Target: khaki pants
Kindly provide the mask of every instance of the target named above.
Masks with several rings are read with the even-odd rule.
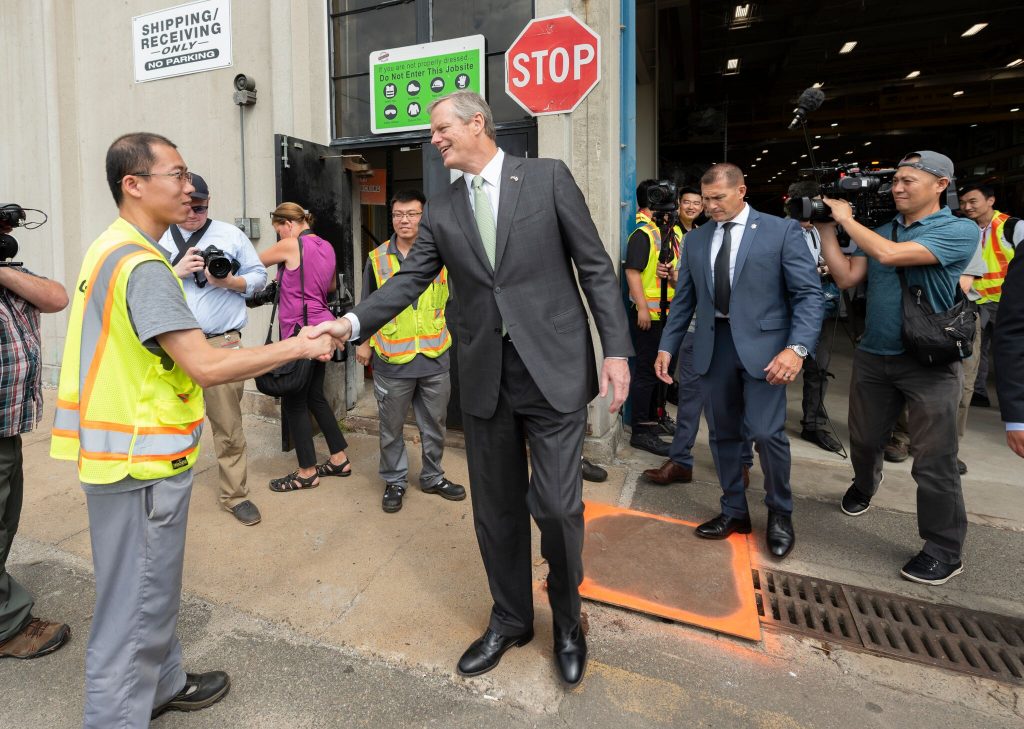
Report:
[[[244,391],[244,382],[236,382],[204,388],[206,414],[213,432],[215,449],[219,463],[220,502],[223,509],[230,510],[248,497],[246,443],[243,426],[240,402]],[[237,349],[241,347],[239,332],[234,331],[206,340],[210,345],[217,348]]]

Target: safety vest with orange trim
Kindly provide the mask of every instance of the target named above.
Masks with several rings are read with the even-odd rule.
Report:
[[[58,388],[58,399],[51,441],[51,457],[64,460],[77,460],[80,481],[92,484],[110,484],[128,477],[143,481],[170,477],[192,467],[198,455],[204,412],[203,391],[177,364],[166,370],[161,356],[145,348],[135,332],[128,311],[127,290],[130,273],[142,262],[160,261],[174,274],[165,257],[131,224],[120,217],[88,248],[74,293]]]
[[[983,259],[985,263],[987,272],[980,278],[975,279],[974,288],[980,295],[979,304],[1000,301],[1002,287],[1009,263],[1014,256],[1014,248],[1010,245],[1003,246],[1003,236],[1005,223],[1011,217],[1007,214],[993,211],[993,216],[987,232],[981,242]]]
[[[654,322],[661,319],[661,287],[662,279],[657,277],[657,267],[660,255],[662,242],[660,230],[649,217],[639,211],[636,215],[636,223],[649,239],[650,245],[648,260],[641,277],[646,303],[650,317]],[[675,268],[679,257],[681,236],[676,235],[673,244],[673,255],[670,265]],[[674,288],[669,284],[667,291],[667,301],[671,302],[674,296]]]
[[[451,337],[446,325],[445,307],[449,294],[446,268],[442,268],[441,272],[419,297],[416,307],[409,306],[372,336],[370,345],[382,359],[391,364],[405,364],[420,354],[430,358],[437,358],[451,347]],[[397,255],[388,253],[389,243],[384,243],[373,250],[370,255],[371,264],[378,289],[382,286],[401,268]]]

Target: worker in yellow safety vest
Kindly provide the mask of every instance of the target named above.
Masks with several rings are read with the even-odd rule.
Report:
[[[75,286],[60,376],[50,455],[76,462],[88,509],[97,597],[87,649],[84,727],[148,726],[151,717],[168,710],[197,710],[213,704],[227,693],[231,681],[223,671],[186,675],[176,634],[189,497],[204,415],[202,387],[250,378],[297,358],[329,359],[335,344],[326,338],[312,339],[304,334],[269,346],[235,350],[209,347],[185,300],[182,285],[157,242],[170,225],[185,222],[194,190],[186,165],[172,142],[156,134],[136,133],[117,138],[105,155],[107,179],[120,215],[88,248]]]
[[[402,429],[411,405],[421,437],[422,450],[420,487],[423,492],[454,501],[464,500],[466,493],[464,487],[447,479],[441,464],[444,448],[447,410],[451,392],[449,350],[452,344],[445,313],[449,292],[446,268],[442,271],[413,304],[358,345],[355,358],[365,366],[371,366],[379,417],[380,457],[379,471],[384,482],[383,511],[390,513],[400,511],[408,484],[408,460]],[[395,275],[415,244],[425,201],[424,195],[419,190],[405,190],[395,194],[390,204],[394,236],[371,251],[364,269],[363,298],[382,286]]]
[[[980,296],[978,301],[981,332],[980,358],[971,405],[987,408],[990,404],[987,388],[987,381],[989,373],[989,352],[997,317],[1002,288],[1009,262],[1013,259],[1016,245],[1024,236],[1024,225],[1018,225],[1019,220],[995,209],[996,199],[994,189],[987,184],[975,184],[964,187],[960,194],[960,206],[967,217],[976,222],[979,227],[980,245],[986,271],[984,275],[975,279],[974,288]]]
[[[649,179],[641,182],[636,189],[637,208],[636,227],[628,241],[624,268],[636,324],[635,339],[636,358],[630,389],[631,422],[632,430],[630,442],[632,446],[664,457],[668,455],[670,445],[658,436],[675,434],[675,423],[665,412],[665,390],[655,377],[653,368],[664,323],[663,310],[666,315],[675,291],[670,283],[662,290],[670,271],[676,267],[681,249],[677,231],[665,225],[665,206],[676,207],[678,203],[675,186],[668,182]],[[669,253],[662,262],[663,244],[662,229],[668,230],[673,240],[666,241]],[[655,213],[652,208],[659,208],[662,212]],[[657,200],[648,199],[653,195]]]

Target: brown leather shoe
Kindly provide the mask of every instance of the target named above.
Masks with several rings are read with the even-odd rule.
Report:
[[[67,624],[52,622],[32,617],[20,632],[0,644],[0,658],[9,657],[24,659],[30,659],[39,657],[55,651],[67,641],[71,634],[71,629]]]
[[[658,469],[646,469],[642,474],[644,478],[653,483],[660,485],[669,485],[675,483],[688,483],[692,481],[692,469],[678,464],[668,458]]]

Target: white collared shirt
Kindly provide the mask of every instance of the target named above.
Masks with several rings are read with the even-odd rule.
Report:
[[[743,209],[732,219],[728,221],[716,222],[716,228],[713,234],[710,255],[712,285],[714,281],[714,264],[722,244],[724,235],[723,228],[724,224],[728,222],[736,224],[730,229],[730,260],[729,264],[730,284],[733,282],[738,251],[744,234],[750,210],[749,206],[745,202]]]
[[[499,147],[496,153],[479,174],[484,179],[483,190],[487,193],[495,219],[497,224],[499,198],[502,168],[505,154]],[[463,173],[468,191],[471,210],[475,211],[474,192],[472,186],[475,175],[469,172]]]

